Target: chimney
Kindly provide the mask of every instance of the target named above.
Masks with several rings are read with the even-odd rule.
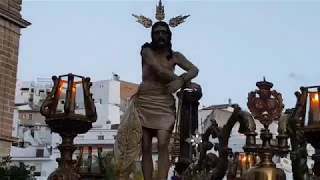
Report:
[[[228,100],[229,107],[230,106],[232,105],[232,101],[230,97]]]

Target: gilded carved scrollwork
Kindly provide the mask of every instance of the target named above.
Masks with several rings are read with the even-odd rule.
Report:
[[[242,111],[238,105],[234,105],[234,110],[232,114],[229,118],[227,122],[222,128],[218,126],[215,120],[213,120],[211,125],[205,132],[202,136],[202,142],[199,146],[200,156],[198,161],[191,164],[183,176],[183,180],[196,180],[200,179],[205,180],[219,180],[223,179],[226,173],[228,166],[229,149],[228,146],[229,139],[232,129],[238,121],[241,125],[241,130],[239,127],[239,132],[242,133],[250,131],[255,129],[255,125],[252,116],[244,111]],[[220,146],[218,150],[219,154],[219,157],[213,156],[207,153],[207,151],[213,148],[213,144],[209,140],[210,135],[213,138],[218,138]],[[206,163],[209,161],[211,163]]]
[[[84,78],[82,82],[83,88],[84,99],[85,107],[86,114],[89,119],[93,122],[96,122],[97,118],[96,108],[94,104],[94,99],[92,97],[92,93],[90,93],[90,89],[92,85],[92,84],[89,77],[85,78]]]
[[[301,129],[303,126],[303,120],[305,116],[305,106],[307,99],[306,100],[307,94],[306,96],[307,91],[302,91],[302,93],[298,92],[295,93],[297,100],[297,102],[295,108],[290,110],[290,117],[288,118],[287,129],[286,129],[289,135],[291,143],[291,149],[290,158],[292,162],[292,168],[293,176],[294,180],[313,180],[314,178],[312,174],[310,174],[307,163],[307,159],[308,155],[307,150],[307,140],[306,140],[302,130]]]
[[[56,104],[56,99],[59,92],[58,93],[59,82],[59,78],[57,76],[53,76],[52,78],[53,82],[53,87],[51,91],[48,94],[44,102],[40,108],[40,112],[43,116],[48,117],[52,113],[54,109],[53,106],[57,105]]]

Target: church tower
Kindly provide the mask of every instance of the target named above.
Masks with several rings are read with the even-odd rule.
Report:
[[[22,28],[25,28],[31,24],[22,18],[21,13],[21,8],[22,0],[0,0],[0,157],[3,156],[9,155],[12,142],[16,140],[12,135],[13,125],[12,127],[13,119],[13,114],[15,91],[17,72],[19,49],[20,33]]]

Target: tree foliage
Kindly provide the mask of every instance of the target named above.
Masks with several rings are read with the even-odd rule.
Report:
[[[115,180],[119,179],[117,177],[116,163],[115,162],[114,155],[113,151],[109,151],[104,153],[103,152],[102,158],[102,162],[105,168],[105,180]],[[141,170],[137,171],[134,171],[131,177],[130,176],[130,180],[143,180],[143,175]],[[154,179],[156,179],[158,172],[156,169],[153,173]]]
[[[22,162],[19,162],[19,165],[12,164],[11,157],[8,156],[3,158],[2,159],[0,162],[0,180],[35,180],[35,178],[33,175],[34,167],[32,166],[27,165]]]
[[[116,167],[115,163],[114,154],[112,151],[107,152],[103,153],[102,158],[102,162],[104,166],[105,170],[105,179],[108,180],[114,180],[118,179],[116,177],[116,171],[115,167]]]

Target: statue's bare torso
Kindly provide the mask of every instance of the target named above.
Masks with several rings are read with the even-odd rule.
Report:
[[[168,84],[169,82],[163,78],[164,77],[159,76],[158,72],[155,71],[153,67],[152,67],[147,63],[142,62],[142,84],[147,84],[146,81],[149,84],[155,84],[164,86]],[[152,53],[157,61],[158,65],[171,71],[174,72],[175,67],[179,58],[176,52],[173,52],[171,60],[166,57],[170,54],[157,54],[156,52],[152,52]],[[143,59],[143,61],[148,61],[147,59]]]

